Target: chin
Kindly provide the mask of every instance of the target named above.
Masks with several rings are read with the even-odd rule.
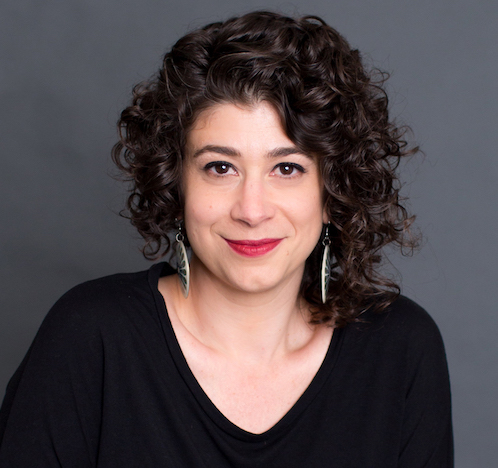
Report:
[[[291,274],[285,274],[278,272],[274,265],[266,268],[261,266],[254,268],[244,269],[236,275],[233,274],[233,270],[227,275],[226,284],[237,290],[253,294],[264,293],[281,288],[296,281],[300,282],[302,276],[302,272]]]

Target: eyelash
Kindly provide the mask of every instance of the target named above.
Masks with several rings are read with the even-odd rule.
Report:
[[[232,169],[235,171],[235,169],[233,165],[225,161],[212,161],[204,166],[204,171],[211,172],[214,176],[219,177],[225,177],[229,170]],[[288,163],[284,162],[278,164],[272,169],[272,173],[279,168],[283,168],[288,167],[293,169],[292,174],[281,174],[282,177],[286,178],[290,178],[295,177],[294,171],[295,169],[300,173],[305,173],[307,172],[304,167],[296,163]],[[215,168],[222,166],[226,167],[226,172],[217,172]]]
[[[218,177],[222,177],[226,175],[227,171],[231,169],[235,170],[235,169],[232,164],[229,163],[224,161],[212,161],[204,166],[204,171],[209,172]],[[220,167],[222,166],[226,166],[227,170],[226,172],[222,172],[220,173],[215,170],[216,167]]]
[[[280,163],[275,166],[275,167],[272,172],[276,169],[279,168],[289,167],[289,168],[293,169],[292,173],[290,174],[280,174],[284,177],[292,177],[296,175],[294,170],[296,170],[300,173],[305,173],[306,171],[303,166],[300,165],[295,163]]]

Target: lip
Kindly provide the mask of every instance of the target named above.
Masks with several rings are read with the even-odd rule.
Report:
[[[244,256],[249,257],[256,257],[264,255],[269,252],[276,248],[283,239],[279,238],[277,239],[270,239],[248,240],[237,240],[225,239],[228,245],[237,253]]]

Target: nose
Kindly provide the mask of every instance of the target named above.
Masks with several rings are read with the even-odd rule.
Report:
[[[273,217],[275,210],[274,204],[270,198],[268,193],[268,189],[263,181],[252,178],[244,181],[240,184],[233,196],[235,197],[231,212],[232,218],[252,227],[256,226],[262,222]]]

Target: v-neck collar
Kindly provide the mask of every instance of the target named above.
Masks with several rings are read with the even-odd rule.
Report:
[[[179,373],[190,390],[195,399],[205,412],[220,429],[238,439],[250,442],[258,442],[280,436],[291,424],[308,406],[317,395],[331,374],[335,366],[342,341],[343,329],[335,329],[322,364],[307,388],[285,415],[269,429],[262,433],[257,434],[246,431],[230,421],[215,405],[203,390],[189,367],[176,336],[167,311],[164,299],[158,288],[159,277],[168,276],[176,272],[168,263],[159,263],[152,266],[149,271],[149,284],[152,292],[167,344]]]

